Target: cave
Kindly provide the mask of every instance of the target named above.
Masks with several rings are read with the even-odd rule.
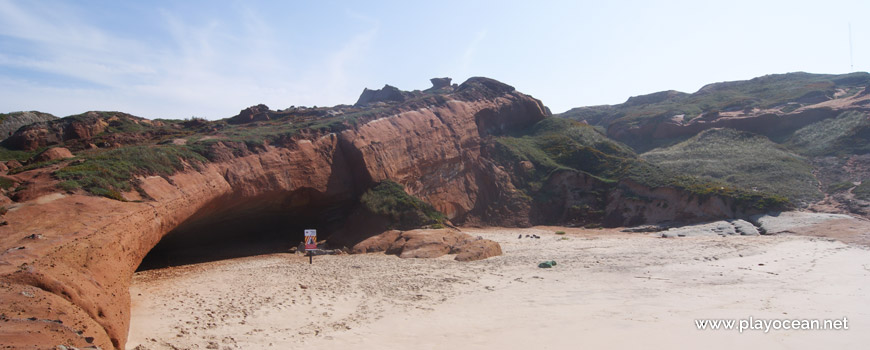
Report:
[[[358,201],[349,194],[327,195],[312,189],[303,188],[292,192],[275,193],[249,198],[239,198],[231,196],[214,200],[200,209],[194,214],[165,235],[147,254],[138,267],[139,271],[274,253],[286,252],[302,243],[305,229],[317,229],[318,241],[326,239],[343,226],[345,219]]]

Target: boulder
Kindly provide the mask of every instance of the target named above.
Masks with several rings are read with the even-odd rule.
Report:
[[[448,254],[453,246],[456,246],[463,238],[461,233],[445,229],[437,230],[414,230],[403,232],[401,238],[396,241],[403,245],[399,255],[400,258],[436,258]],[[396,251],[398,247],[394,246],[391,250]]]
[[[60,147],[55,147],[46,150],[33,157],[33,162],[42,162],[63,159],[73,158],[74,156],[71,151],[66,148]]]
[[[745,236],[755,236],[760,234],[759,230],[755,226],[748,222],[744,220],[739,219],[737,220],[733,220],[729,222],[734,226],[736,233]]]
[[[447,87],[449,87],[451,84],[452,79],[448,77],[443,77],[445,78],[431,78],[430,80],[432,84],[432,89],[439,89]]]
[[[5,163],[5,164],[8,169],[14,169],[22,166],[21,163],[16,160],[10,160]]]
[[[266,121],[271,120],[269,113],[269,107],[263,104],[258,105],[249,107],[245,109],[241,110],[239,114],[228,119],[229,124],[241,124],[254,122],[259,121]]]
[[[419,245],[411,249],[405,247],[399,255],[400,258],[436,258],[447,254],[450,250],[450,246],[442,242],[432,242]]]
[[[500,245],[494,241],[486,239],[478,239],[462,245],[457,248],[457,254],[454,260],[461,261],[473,261],[485,259],[496,256],[502,255],[502,251]]]
[[[395,230],[390,230],[378,235],[370,237],[357,244],[352,247],[351,252],[354,254],[374,252],[383,252],[388,250],[392,244],[398,240],[401,234],[401,231]]]
[[[473,237],[464,233],[451,229],[416,229],[418,230],[403,231],[391,230],[369,238],[355,245],[350,251],[355,254],[373,252],[382,252],[397,255],[401,258],[436,258],[448,254],[457,254],[455,261],[471,261],[484,259],[502,254],[501,248],[497,242]]]
[[[420,229],[416,230],[406,231],[402,233],[402,238],[405,239],[404,250],[414,250],[427,245],[438,244],[442,244],[449,247],[459,246],[471,238],[469,235],[450,229]]]

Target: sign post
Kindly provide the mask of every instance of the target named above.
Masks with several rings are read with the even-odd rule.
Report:
[[[306,229],[304,231],[305,245],[305,249],[309,257],[309,263],[312,264],[313,262],[313,250],[317,249],[316,240],[316,229]]]

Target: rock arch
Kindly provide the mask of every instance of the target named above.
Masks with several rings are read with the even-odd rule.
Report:
[[[54,194],[16,205],[4,218],[9,224],[0,228],[0,247],[14,247],[0,253],[0,320],[0,343],[16,346],[52,347],[61,344],[83,347],[93,344],[105,349],[125,347],[129,323],[129,285],[132,275],[146,255],[170,232],[192,232],[212,226],[207,223],[235,210],[272,220],[281,217],[274,213],[303,208],[293,200],[314,200],[317,208],[340,213],[371,183],[389,178],[404,185],[410,193],[465,219],[477,214],[478,202],[488,197],[477,192],[488,190],[496,179],[481,176],[492,167],[480,158],[481,138],[474,116],[484,109],[492,109],[490,121],[500,127],[524,127],[542,119],[549,114],[539,101],[510,89],[476,97],[469,89],[459,100],[420,102],[418,106],[381,116],[339,134],[305,135],[280,147],[267,146],[258,153],[207,164],[170,176],[141,178],[140,188],[150,199],[139,202],[122,202],[94,196]]]

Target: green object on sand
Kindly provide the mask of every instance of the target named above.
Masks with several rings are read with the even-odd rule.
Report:
[[[550,268],[557,265],[556,261],[550,260],[552,261],[547,261],[543,262],[538,265],[539,268]]]

